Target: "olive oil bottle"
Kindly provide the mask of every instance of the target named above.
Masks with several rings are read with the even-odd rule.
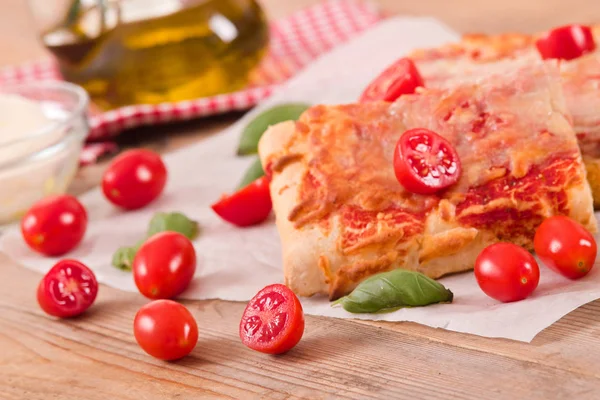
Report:
[[[253,71],[266,51],[268,40],[268,28],[264,14],[256,0],[71,0],[58,23],[42,32],[42,41],[58,60],[61,72],[66,79],[84,87],[98,106],[108,109],[130,104],[151,104],[190,99],[234,91],[247,85]],[[37,1],[37,7],[51,7],[52,0]]]

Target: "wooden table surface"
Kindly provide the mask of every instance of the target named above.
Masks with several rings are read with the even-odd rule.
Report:
[[[43,314],[35,301],[35,289],[41,275],[22,268],[0,253],[0,399],[131,399],[266,398],[271,399],[304,398],[491,399],[527,399],[600,398],[600,301],[593,302],[569,314],[538,335],[531,344],[479,337],[434,329],[411,323],[378,323],[307,317],[305,337],[296,348],[284,356],[266,356],[247,349],[240,343],[237,332],[239,320],[244,304],[219,301],[185,302],[197,319],[200,330],[200,340],[192,355],[178,362],[166,363],[148,357],[136,344],[132,332],[132,320],[137,309],[147,301],[141,296],[102,286],[96,304],[85,316],[67,321],[52,320]],[[452,0],[399,1],[379,0],[388,12],[421,15],[434,15],[460,31],[500,32],[506,30],[536,31],[559,23],[600,21],[600,6],[596,0]],[[45,54],[35,39],[23,0],[0,0],[0,65],[41,57]],[[165,152],[200,139],[234,121],[240,115],[230,115],[181,125],[130,132],[123,139],[125,144],[147,146]],[[263,0],[264,5],[273,19],[317,1],[311,0]],[[71,191],[79,193],[97,184],[106,162],[80,171]]]

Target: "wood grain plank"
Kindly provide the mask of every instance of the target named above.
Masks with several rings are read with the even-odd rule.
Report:
[[[0,281],[14,283],[0,289],[0,348],[5,349],[0,356],[0,393],[26,393],[31,399],[40,398],[50,393],[60,399],[75,395],[75,391],[101,388],[93,398],[133,398],[140,393],[152,393],[153,398],[192,398],[199,392],[209,397],[260,398],[268,394],[282,399],[291,394],[307,398],[390,398],[407,399],[431,397],[464,399],[473,398],[497,399],[510,398],[564,398],[575,395],[579,398],[593,398],[600,381],[596,373],[586,374],[541,362],[482,351],[479,345],[469,348],[419,335],[399,332],[395,329],[403,324],[386,324],[382,327],[319,317],[308,317],[306,336],[299,346],[287,355],[275,357],[259,354],[242,346],[237,335],[238,323],[244,304],[217,301],[185,302],[198,320],[201,334],[199,344],[190,357],[175,363],[164,363],[145,356],[134,340],[131,327],[134,313],[145,301],[142,297],[102,287],[98,302],[89,315],[68,321],[53,320],[42,314],[32,297],[22,295],[32,292],[39,275],[21,269],[0,257]],[[589,352],[598,354],[600,341],[588,341]],[[522,350],[536,352],[536,346],[523,345]],[[535,382],[538,391],[531,393],[531,382]],[[17,273],[22,279],[13,281]]]
[[[355,320],[356,323],[383,328],[403,334],[422,337],[432,341],[446,344],[466,349],[470,349],[492,354],[501,355],[526,362],[536,363],[591,377],[600,378],[600,368],[598,364],[598,355],[600,351],[600,301],[595,301],[584,306],[565,316],[534,338],[531,344],[503,339],[493,339],[436,329],[413,323],[392,323]]]

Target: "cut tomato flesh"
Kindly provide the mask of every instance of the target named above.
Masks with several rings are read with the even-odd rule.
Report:
[[[280,293],[272,292],[260,296],[254,305],[254,310],[259,313],[248,318],[244,326],[247,335],[250,337],[256,336],[256,339],[261,342],[271,342],[276,336],[280,334],[284,327],[287,319],[287,312],[279,311],[285,304],[286,300]]]
[[[49,279],[48,288],[56,303],[68,308],[76,308],[80,306],[80,303],[85,302],[85,299],[96,296],[93,292],[93,287],[96,283],[91,281],[90,277],[85,274],[82,270],[67,267],[60,270],[60,273]]]
[[[461,170],[460,161],[456,152],[448,141],[433,132],[425,129],[413,129],[404,133],[397,144],[394,159],[394,167],[397,179],[406,189],[414,193],[425,194],[430,194],[456,183],[459,179]]]
[[[48,314],[59,317],[71,317],[81,313],[91,306],[95,299],[98,291],[98,285],[95,277],[92,271],[84,265],[74,260],[62,260],[54,266],[42,280],[38,288],[38,301],[40,305]]]
[[[303,333],[304,327],[304,320],[301,306],[296,296],[284,285],[271,285],[262,290],[250,301],[245,310],[240,325],[240,336],[244,344],[252,349],[267,353],[278,354],[287,351],[296,345]]]

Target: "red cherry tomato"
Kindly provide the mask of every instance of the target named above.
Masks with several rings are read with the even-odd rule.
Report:
[[[406,131],[400,138],[396,145],[393,162],[396,177],[402,186],[408,191],[419,194],[431,194],[455,184],[459,180],[461,173],[461,163],[457,152],[446,139],[427,129],[418,128]]]
[[[113,160],[104,174],[102,182],[102,189],[106,198],[114,204],[125,209],[133,210],[143,207],[157,198],[165,187],[167,176],[167,171],[164,163],[159,155],[149,150],[136,149],[124,152]]]
[[[593,267],[595,262],[597,251],[597,245],[593,235],[577,222],[565,216],[555,216],[547,219],[539,226],[536,232],[534,240],[534,249],[541,261],[547,266],[553,270],[571,279],[577,279],[586,275]]]
[[[359,102],[382,101],[392,102],[402,95],[414,93],[417,87],[424,86],[423,80],[412,60],[405,58],[401,58],[381,73],[373,82],[369,84],[360,97]]]
[[[147,353],[156,358],[167,361],[179,359],[189,354],[197,344],[198,336],[198,329],[196,321],[187,308],[176,302],[169,300],[157,300],[143,306],[137,313],[134,320],[134,335],[140,347]]]
[[[265,176],[263,176],[232,195],[222,197],[220,201],[211,206],[214,211],[224,220],[238,226],[243,227],[259,224],[267,219],[272,209],[272,204],[269,189],[269,179]]]
[[[40,282],[37,291],[37,299],[40,306],[46,313],[52,316],[63,318],[73,317],[79,315],[88,309],[94,302],[98,292],[98,284],[94,273],[86,266],[80,262],[74,260],[66,259],[59,262],[53,266]]]
[[[279,354],[289,351],[300,341],[304,331],[304,316],[301,304],[296,296],[286,285],[274,284],[264,288],[253,297],[245,308],[240,324],[239,332],[242,343],[251,349],[270,354]]]
[[[156,234],[151,237],[140,247],[135,256],[132,266],[133,274],[136,285],[141,294],[151,299],[171,299],[182,293],[188,286],[193,278],[196,267],[196,255],[195,250],[190,240],[180,233],[167,231]]]
[[[536,46],[543,59],[562,59],[569,60],[577,58],[586,53],[593,51],[596,47],[593,34],[590,27],[581,25],[568,25],[553,29],[540,38],[536,42]]]
[[[35,204],[30,208],[21,221],[21,230],[23,238],[32,249],[47,256],[60,256],[75,248],[81,241],[85,233],[88,220],[86,210],[75,197],[67,195],[60,195],[45,198]]]
[[[533,256],[523,248],[510,243],[496,243],[485,248],[476,259],[474,271],[479,286],[488,296],[502,302],[512,302],[527,298],[535,289],[539,282],[539,268]]]

